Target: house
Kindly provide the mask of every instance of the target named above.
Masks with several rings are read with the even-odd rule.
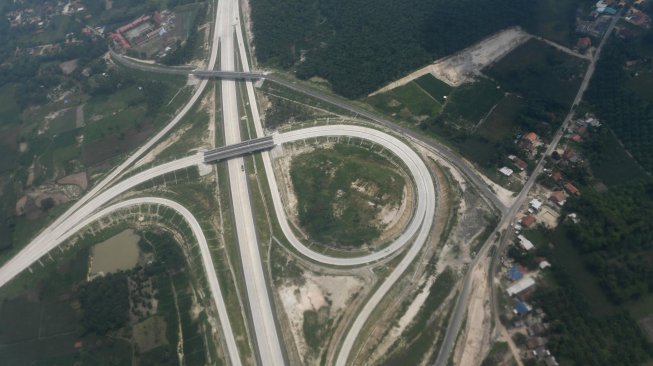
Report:
[[[545,260],[542,260],[538,265],[541,270],[543,270],[547,268],[551,267],[551,263]]]
[[[500,169],[499,168],[499,172],[508,177],[512,175],[514,171],[513,170],[505,166]]]
[[[551,201],[556,204],[560,206],[563,206],[566,201],[566,196],[564,192],[565,191],[555,191],[550,194],[549,199]]]
[[[83,344],[81,340],[74,342],[74,348],[77,349],[81,349],[83,346]]]
[[[580,157],[575,150],[568,148],[564,151],[563,155],[563,159],[564,159],[572,163],[576,163],[580,161]]]
[[[582,136],[579,134],[574,134],[571,138],[571,140],[577,143],[583,142],[582,141]]]
[[[506,290],[509,296],[512,296],[520,293],[530,288],[535,285],[535,281],[530,277],[525,277],[517,282],[511,286]]]
[[[536,211],[539,211],[543,203],[537,199],[533,199],[529,202],[529,206]]]
[[[580,221],[580,219],[576,213],[569,213],[567,217],[575,224],[579,223]]]
[[[592,44],[592,42],[590,38],[588,37],[581,37],[583,38],[579,38],[576,45],[579,50],[583,51],[589,48]]]
[[[531,144],[537,142],[538,138],[537,134],[533,132],[528,132],[522,136],[522,140],[530,142]]]
[[[523,227],[530,228],[536,221],[535,217],[532,215],[528,214],[528,215],[523,216],[520,222]]]
[[[522,171],[526,169],[528,165],[526,162],[519,158],[515,158],[513,161],[513,162],[517,168],[518,168]]]
[[[526,238],[522,235],[519,235],[518,237],[520,248],[521,246],[524,250],[529,251],[535,248],[532,242]]]
[[[510,280],[513,281],[517,281],[521,279],[523,277],[523,273],[522,273],[517,265],[513,265],[506,273],[506,277]]]
[[[565,190],[570,194],[576,196],[580,196],[581,194],[579,190],[571,183],[566,183],[564,186]]]
[[[513,309],[513,313],[516,315],[524,315],[528,313],[532,310],[532,307],[528,304],[524,302],[520,302],[515,305]]]
[[[518,146],[523,149],[527,150],[532,153],[536,146],[535,146],[538,140],[538,135],[533,132],[528,132],[521,137],[518,143]]]
[[[552,179],[556,182],[560,182],[562,179],[562,173],[559,171],[554,171],[551,176]]]

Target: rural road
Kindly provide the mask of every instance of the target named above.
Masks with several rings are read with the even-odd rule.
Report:
[[[538,177],[542,173],[546,157],[550,156],[557,146],[574,115],[576,106],[582,100],[584,93],[588,86],[595,69],[596,63],[600,56],[601,51],[620,17],[622,10],[613,19],[601,41],[589,65],[570,109],[562,124],[555,134],[545,152],[512,205],[504,213],[500,222],[481,249],[470,266],[464,281],[463,288],[456,302],[452,317],[448,326],[443,343],[436,359],[435,366],[446,366],[448,361],[463,320],[471,288],[472,277],[469,275],[480,260],[486,256],[489,249],[496,240],[496,234],[506,229],[526,200],[530,191]],[[494,255],[500,252],[498,249]]]

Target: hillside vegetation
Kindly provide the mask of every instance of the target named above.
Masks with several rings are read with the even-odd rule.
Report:
[[[526,0],[463,0],[454,2],[407,0],[396,1],[380,0],[372,2],[359,0],[290,0],[281,2],[272,0],[251,0],[256,55],[259,61],[273,67],[293,68],[300,78],[321,77],[329,80],[335,92],[348,97],[357,97],[372,91],[386,83],[403,75],[408,71],[468,46],[494,32],[513,25],[528,25],[532,16],[533,2]]]

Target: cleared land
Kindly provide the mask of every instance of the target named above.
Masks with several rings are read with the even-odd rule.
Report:
[[[473,45],[460,51],[453,55],[445,57],[402,78],[393,82],[373,93],[370,96],[386,92],[407,84],[426,75],[431,75],[452,87],[456,87],[471,81],[478,76],[482,69],[500,59],[521,44],[528,40],[530,36],[518,27],[512,27],[493,34]]]

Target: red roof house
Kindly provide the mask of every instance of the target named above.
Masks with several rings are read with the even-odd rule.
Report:
[[[566,183],[564,186],[565,190],[570,194],[572,195],[579,196],[581,195],[579,190],[574,185],[570,183]]]
[[[521,220],[521,225],[527,228],[530,228],[536,221],[535,217],[534,216],[529,214],[530,215],[525,215]]]

